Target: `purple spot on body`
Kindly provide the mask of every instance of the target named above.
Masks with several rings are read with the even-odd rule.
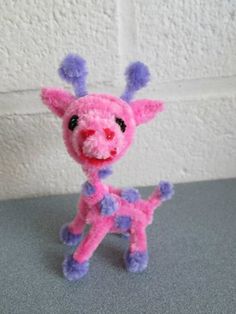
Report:
[[[159,190],[160,196],[163,202],[164,201],[171,199],[174,194],[174,191],[173,184],[169,183],[171,182],[165,181],[160,181],[159,186]]]
[[[127,216],[117,216],[115,220],[115,224],[117,228],[124,230],[124,231],[129,229],[131,226],[131,217]]]
[[[86,196],[91,196],[95,193],[96,189],[95,188],[90,182],[87,181],[83,184],[82,189],[82,193]]]
[[[100,209],[102,215],[110,215],[118,209],[118,204],[115,198],[109,194],[108,194],[104,196],[102,200],[101,200],[99,205]]]
[[[105,167],[107,168],[103,168],[98,171],[98,175],[100,179],[104,179],[112,174],[112,169],[109,167]]]
[[[134,188],[126,188],[128,189],[123,189],[121,192],[121,197],[130,203],[134,203],[140,199],[141,198],[140,194],[138,190]]]

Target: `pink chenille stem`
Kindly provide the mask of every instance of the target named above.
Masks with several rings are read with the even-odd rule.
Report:
[[[73,257],[77,262],[81,263],[85,261],[89,260],[93,253],[99,245],[103,239],[109,231],[110,230],[113,223],[112,219],[108,218],[104,218],[100,220],[99,220],[92,225],[88,233],[79,246],[75,251],[73,255]]]
[[[136,251],[143,252],[147,250],[147,241],[145,229],[145,225],[144,227],[141,222],[135,222],[132,227],[131,229],[130,244],[130,252],[134,252]]]
[[[95,193],[90,196],[87,196],[83,195],[83,199],[85,203],[89,205],[89,206],[94,205],[100,201],[104,196],[106,194],[109,192],[109,189],[107,185],[103,184],[100,178],[99,178],[97,170],[83,168],[83,169],[85,173],[88,178],[89,183],[95,188]]]
[[[73,220],[69,225],[69,229],[71,233],[76,234],[81,234],[83,232],[85,225],[86,225],[85,220],[80,217],[79,213],[78,213]]]
[[[80,199],[78,205],[78,210],[75,217],[71,223],[69,225],[69,230],[74,234],[81,234],[86,224],[86,218],[88,210],[86,203],[82,200],[84,199]]]

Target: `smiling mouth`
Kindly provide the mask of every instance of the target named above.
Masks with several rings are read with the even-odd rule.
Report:
[[[84,160],[85,160],[91,163],[92,164],[101,164],[105,162],[110,161],[115,157],[117,153],[116,149],[112,149],[110,152],[110,156],[107,158],[101,158],[91,157],[84,154],[80,146],[80,154]]]

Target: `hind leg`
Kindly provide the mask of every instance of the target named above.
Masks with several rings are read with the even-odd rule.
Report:
[[[126,269],[131,272],[141,272],[146,269],[148,262],[147,242],[146,231],[146,225],[145,227],[140,223],[136,223],[131,227],[130,244],[129,250],[126,252],[125,257],[125,261]]]
[[[83,277],[88,272],[89,266],[89,260],[92,255],[103,239],[109,231],[113,223],[111,219],[102,219],[99,221],[94,223],[91,227],[88,233],[81,243],[72,255],[68,256],[65,260],[63,264],[63,271],[64,275],[68,280],[73,281],[77,280]]]

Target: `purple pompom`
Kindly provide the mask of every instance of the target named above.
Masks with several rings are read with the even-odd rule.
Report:
[[[128,230],[131,226],[131,217],[127,216],[117,216],[115,220],[115,226],[120,229],[126,231],[124,230]]]
[[[132,63],[127,67],[127,68],[125,72],[127,83],[126,88],[122,96],[121,97],[122,99],[128,102],[133,98],[134,92],[145,86],[146,86],[150,79],[150,73],[148,67],[144,64],[139,61],[136,62]]]
[[[118,209],[118,204],[115,198],[108,194],[103,197],[103,198],[100,202],[99,206],[100,208],[101,214],[106,216],[111,214]]]
[[[150,77],[150,73],[147,66],[141,62],[139,61],[138,61],[129,65],[125,73],[127,80],[127,84],[130,89],[134,90],[138,90],[143,87],[146,86],[149,81]]]
[[[61,64],[58,70],[58,72],[61,78],[67,82],[72,84],[74,88],[76,96],[79,97],[85,96],[87,93],[85,80],[88,73],[85,60],[79,56],[75,54],[68,54],[64,59]]]
[[[89,269],[89,263],[90,262],[86,261],[82,263],[77,262],[73,257],[73,255],[70,255],[66,257],[63,263],[63,272],[65,277],[70,281],[74,281],[78,280],[87,274],[87,273]]]
[[[132,252],[132,253],[128,251],[125,255],[125,261],[126,269],[131,272],[141,272],[146,269],[146,268],[148,264],[148,253],[146,252],[138,252],[140,251]]]
[[[139,191],[137,189],[133,188],[126,188],[121,191],[121,197],[126,200],[130,203],[134,203],[139,200],[141,196],[140,195]]]
[[[82,189],[82,193],[86,196],[91,196],[95,193],[96,189],[95,188],[90,182],[87,181],[83,184]]]
[[[165,201],[171,199],[174,194],[174,191],[173,184],[169,183],[171,182],[165,181],[160,181],[159,185],[158,189],[159,187],[159,193],[162,200],[163,201]]]
[[[107,168],[103,168],[98,171],[98,175],[100,179],[104,179],[111,175],[112,174],[112,170],[111,167],[105,167]]]
[[[61,228],[60,233],[60,240],[65,244],[69,246],[74,246],[79,244],[82,238],[82,234],[74,234],[69,231],[68,224],[64,224]]]

